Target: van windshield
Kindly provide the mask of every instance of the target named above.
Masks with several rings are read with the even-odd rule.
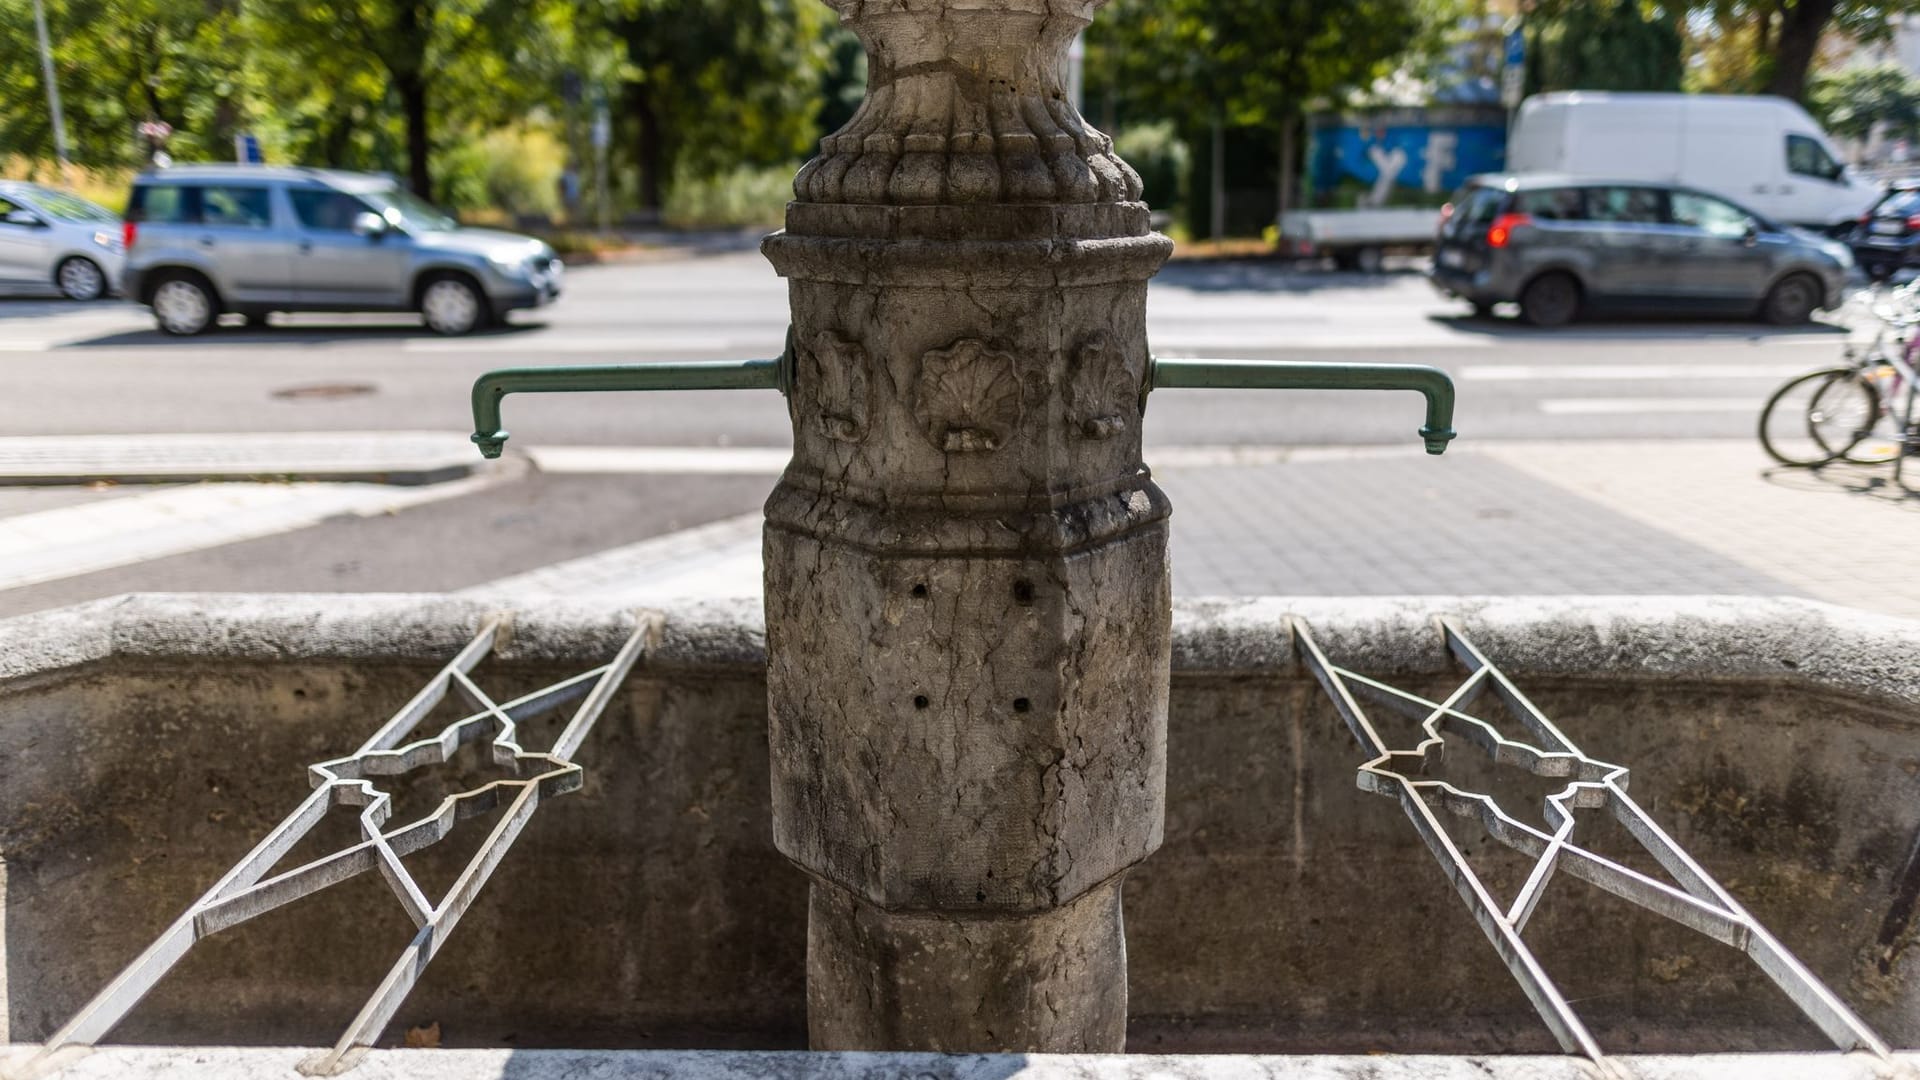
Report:
[[[420,231],[449,231],[458,227],[455,219],[437,209],[424,200],[400,187],[395,186],[356,193],[362,198],[377,208],[391,224]]]

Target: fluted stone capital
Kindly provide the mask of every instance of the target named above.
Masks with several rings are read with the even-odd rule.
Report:
[[[845,127],[822,141],[820,154],[803,168],[795,180],[795,199],[803,203],[915,206],[931,205],[1108,203],[1137,201],[1142,193],[1139,176],[1112,153],[1112,140],[1086,123],[1066,93],[1063,78],[1067,48],[1105,0],[825,0],[861,39],[869,54],[869,90],[863,105]]]

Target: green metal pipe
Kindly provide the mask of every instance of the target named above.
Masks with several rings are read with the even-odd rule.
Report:
[[[1412,390],[1424,395],[1427,407],[1426,422],[1419,433],[1429,454],[1442,454],[1455,435],[1452,425],[1454,390],[1450,376],[1436,367],[1418,365],[1207,359],[1153,359],[1147,389],[1180,388],[1394,390]]]
[[[473,440],[486,458],[498,458],[510,433],[501,428],[501,399],[514,393],[751,389],[775,389],[787,392],[789,375],[785,358],[613,365],[532,367],[500,369],[483,374],[474,382],[471,401],[475,424]]]

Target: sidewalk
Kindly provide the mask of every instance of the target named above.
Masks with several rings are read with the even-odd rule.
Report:
[[[1774,468],[1751,440],[1518,443],[1462,441],[1438,459],[1412,446],[1317,448],[1158,447],[1148,457],[1172,502],[1173,585],[1179,595],[1797,595],[1890,614],[1920,617],[1920,577],[1905,566],[1920,546],[1920,500],[1891,486],[1889,468],[1838,467],[1817,472]],[[79,440],[66,449],[38,440],[0,441],[0,469],[90,473],[109,460],[164,476],[296,474],[335,481],[88,488],[0,486],[0,590],[132,566],[112,588],[217,587],[245,542],[286,534],[292,546],[254,560],[308,558],[346,540],[329,537],[343,516],[386,523],[356,534],[354,557],[379,561],[382,548],[412,554],[437,525],[412,526],[408,513],[433,503],[452,505],[511,481],[569,488],[588,506],[651,475],[653,484],[729,482],[733,497],[687,503],[673,514],[699,525],[595,551],[592,526],[551,555],[542,544],[527,548],[512,575],[455,560],[438,587],[494,596],[569,597],[637,604],[672,598],[752,596],[760,589],[760,521],[747,510],[784,467],[786,451],[753,447],[543,447],[458,480],[413,486],[341,481],[469,469],[480,460],[451,433],[305,442],[307,437],[199,436]],[[141,563],[204,552],[198,573],[142,585]],[[505,537],[489,509],[458,527]],[[360,587],[391,588],[397,569]]]
[[[1843,467],[1815,472],[1774,468],[1751,440],[1459,444],[1438,460],[1409,447],[1237,451],[1196,448],[1161,450],[1156,476],[1173,501],[1174,590],[1179,595],[1620,594],[1797,595],[1886,613],[1920,617],[1920,575],[1907,571],[1904,560],[1920,548],[1920,498],[1890,489],[1890,470]],[[737,520],[548,567],[533,575],[474,586],[469,592],[578,596],[638,603],[664,595],[735,596],[758,593],[758,535],[750,520]]]

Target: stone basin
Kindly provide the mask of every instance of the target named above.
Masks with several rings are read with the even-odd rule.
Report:
[[[1457,679],[1434,619],[1447,614],[1590,754],[1631,767],[1635,798],[1893,1046],[1920,1045],[1912,918],[1920,882],[1920,624],[1797,601],[1701,599],[1409,599],[1189,601],[1176,610],[1165,844],[1125,884],[1132,1053],[1374,1054],[1556,1054],[1557,1047],[1395,803],[1356,788],[1357,746],[1296,656],[1286,616],[1303,616],[1336,663],[1438,697]],[[350,752],[464,644],[494,607],[427,596],[138,595],[0,621],[0,1043],[43,1040],[308,792],[305,765]],[[756,604],[665,609],[665,630],[581,752],[586,789],[545,803],[385,1036],[436,1021],[445,1047],[787,1050],[804,1047],[805,880],[771,846],[761,621]],[[1829,1044],[1741,954],[1562,875],[1551,886],[1526,936],[1605,1048],[1623,1053],[1829,1050]],[[313,1047],[337,1038],[412,931],[385,883],[372,873],[208,939],[113,1033],[115,1043]],[[508,641],[476,674],[482,686],[510,694],[602,664],[634,627],[635,612],[532,606],[512,612]],[[395,822],[489,771],[477,758],[400,794]],[[422,880],[444,884],[483,830],[467,829],[408,861]],[[1494,883],[1515,883],[1513,863],[1463,819],[1452,834]],[[1511,812],[1531,815],[1551,785],[1523,776],[1495,792]],[[1469,778],[1495,775],[1451,748],[1445,767]],[[1599,829],[1591,843],[1639,867],[1622,839]],[[344,810],[328,842],[351,834]]]

